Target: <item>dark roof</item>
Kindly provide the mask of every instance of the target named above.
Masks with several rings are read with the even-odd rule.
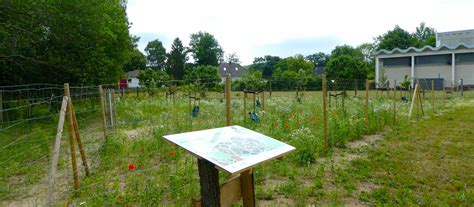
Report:
[[[140,70],[135,70],[127,72],[127,77],[130,78],[137,78],[139,76]]]
[[[221,77],[225,77],[226,75],[226,74],[230,73],[232,78],[235,77],[242,77],[242,74],[246,72],[247,70],[247,69],[236,63],[220,63],[218,67],[219,75],[220,73]]]

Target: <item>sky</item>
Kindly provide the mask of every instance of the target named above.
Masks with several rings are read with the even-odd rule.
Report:
[[[255,57],[270,55],[286,57],[298,54],[308,55],[318,52],[330,53],[335,46],[346,44],[355,47],[363,43],[372,42],[374,38],[385,33],[397,25],[412,33],[421,22],[425,22],[427,26],[435,28],[439,32],[474,29],[474,0],[346,0],[328,0],[324,1],[314,0],[198,0],[128,0],[127,13],[129,20],[132,24],[130,30],[131,34],[140,36],[139,49],[143,52],[148,42],[157,39],[161,40],[168,53],[174,38],[179,37],[185,46],[189,44],[190,35],[199,31],[205,31],[214,35],[226,54],[235,52],[240,58],[242,65],[251,64]]]

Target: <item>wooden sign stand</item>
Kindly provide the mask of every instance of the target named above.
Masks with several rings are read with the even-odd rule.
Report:
[[[198,168],[200,180],[201,192],[201,200],[193,200],[192,206],[196,207],[205,206],[205,207],[230,206],[241,199],[243,200],[243,206],[248,207],[255,207],[255,200],[254,181],[252,169],[249,169],[242,172],[238,176],[234,176],[223,184],[219,186],[219,175],[218,170],[214,164],[204,159],[198,158]],[[231,126],[231,101],[230,74],[226,74],[225,88],[226,102],[226,125]],[[244,101],[246,93],[244,93]]]

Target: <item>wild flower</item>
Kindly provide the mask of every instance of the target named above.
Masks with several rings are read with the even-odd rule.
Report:
[[[130,164],[129,163],[128,168],[130,171],[134,171],[135,169],[135,165],[134,164]]]

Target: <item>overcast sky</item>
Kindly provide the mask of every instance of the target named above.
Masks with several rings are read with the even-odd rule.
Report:
[[[236,52],[243,65],[251,64],[255,56],[274,55],[284,57],[300,54],[306,55],[321,51],[328,53],[337,45],[347,44],[355,47],[361,43],[372,42],[373,38],[384,33],[398,25],[412,33],[423,20],[428,26],[435,28],[439,32],[457,30],[474,29],[474,0],[349,0],[345,1],[339,0],[288,0],[284,1],[276,0],[189,0],[128,0],[127,11],[129,20],[132,24],[130,32],[141,37],[139,47],[142,52],[148,41],[158,39],[162,41],[168,53],[174,38],[179,37],[187,47],[190,34],[200,31],[206,31],[214,35],[226,53]]]

